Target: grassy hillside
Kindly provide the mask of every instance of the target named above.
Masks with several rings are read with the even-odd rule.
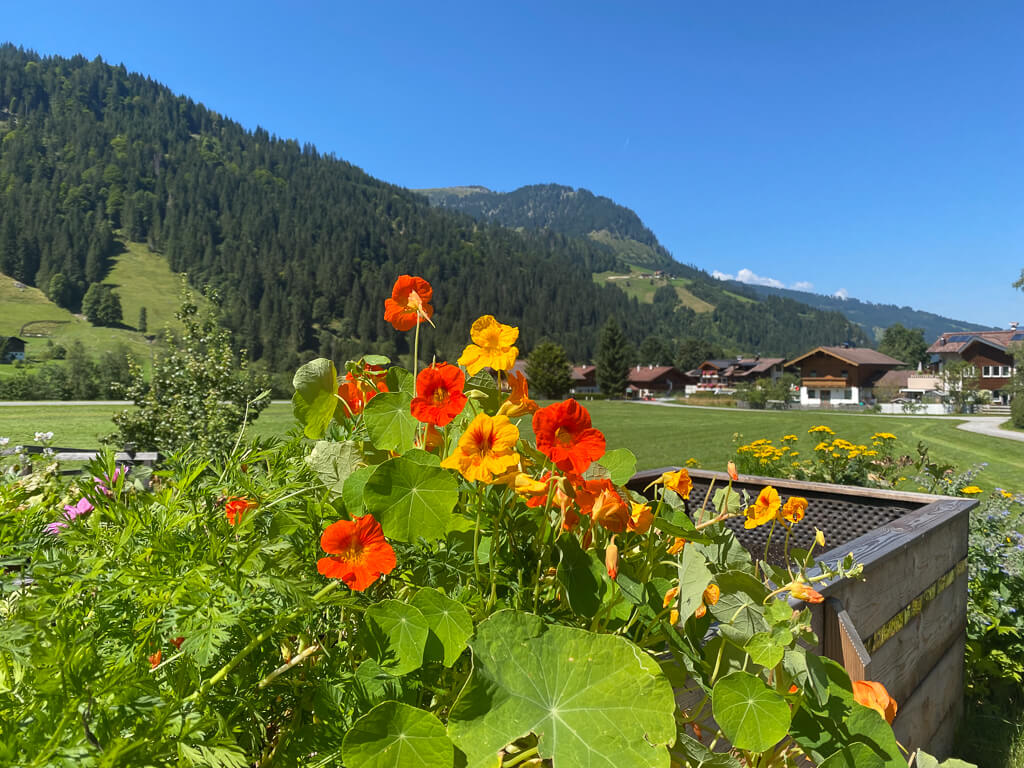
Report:
[[[115,258],[113,267],[103,282],[112,285],[122,304],[123,324],[117,328],[93,326],[84,318],[54,304],[37,288],[21,285],[6,275],[0,275],[0,335],[21,337],[27,342],[26,355],[30,363],[48,359],[48,341],[68,347],[78,340],[93,357],[124,343],[139,359],[148,360],[152,350],[152,342],[136,329],[140,307],[146,306],[148,334],[153,335],[165,327],[176,325],[174,314],[178,305],[180,282],[163,257],[150,252],[144,244],[128,243],[125,250]],[[9,375],[16,369],[10,365],[0,365],[0,376]]]
[[[698,313],[709,312],[714,309],[714,305],[692,294],[686,287],[693,284],[693,279],[682,277],[653,277],[650,269],[631,263],[629,273],[607,271],[594,274],[594,281],[600,284],[614,285],[631,297],[635,298],[642,303],[652,304],[654,294],[660,286],[668,284],[674,287],[682,305],[687,307]]]

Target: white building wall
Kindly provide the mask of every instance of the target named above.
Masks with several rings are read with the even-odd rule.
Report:
[[[854,386],[847,389],[827,389],[830,394],[829,405],[859,404],[861,400],[861,387]],[[822,405],[821,393],[822,389],[809,389],[805,386],[800,387],[800,405],[813,407]]]

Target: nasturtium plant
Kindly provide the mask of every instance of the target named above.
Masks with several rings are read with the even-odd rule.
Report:
[[[528,382],[516,369],[518,329],[487,314],[473,323],[460,363],[437,361],[421,370],[418,338],[437,321],[429,282],[407,274],[397,279],[387,306],[387,322],[412,336],[411,371],[373,354],[340,366],[324,358],[303,365],[295,375],[294,413],[301,429],[285,441],[237,441],[228,454],[169,456],[151,477],[125,473],[108,453],[79,478],[62,477],[51,464],[0,474],[0,733],[19,735],[0,743],[0,762],[21,765],[160,765],[234,767],[249,765],[344,765],[350,768],[527,768],[789,767],[807,758],[821,765],[906,765],[885,718],[896,706],[875,687],[865,707],[842,667],[807,650],[815,641],[800,601],[821,600],[815,584],[857,574],[853,563],[814,563],[812,550],[770,565],[745,550],[725,522],[781,527],[783,542],[808,503],[766,487],[752,503],[725,481],[698,499],[687,469],[667,471],[643,489],[629,487],[637,465],[633,453],[608,446],[583,405],[571,399],[542,407],[529,398]]]

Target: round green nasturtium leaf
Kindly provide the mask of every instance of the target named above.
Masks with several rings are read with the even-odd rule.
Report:
[[[311,439],[318,439],[322,437],[334,416],[339,403],[337,396],[338,386],[336,369],[332,361],[321,357],[300,367],[293,376],[293,385],[296,390],[292,398],[294,416],[303,427],[304,434]]]
[[[684,732],[680,732],[676,747],[687,759],[687,765],[696,768],[741,768],[739,761],[730,754],[725,752],[715,753],[699,741],[689,736]]]
[[[758,752],[766,751],[787,735],[791,719],[790,707],[782,696],[769,688],[760,678],[739,670],[717,681],[712,690],[712,704],[714,717],[725,735],[734,746],[740,749]]]
[[[819,764],[819,768],[884,768],[884,761],[869,748],[865,743],[854,742],[833,754]]]
[[[555,543],[560,555],[560,559],[555,576],[564,590],[571,610],[578,615],[591,618],[597,613],[608,590],[608,584],[605,565],[597,560],[593,554],[582,550],[574,535],[561,535]]]
[[[413,597],[411,604],[420,610],[428,624],[430,632],[425,652],[425,661],[440,661],[446,667],[451,667],[467,647],[467,642],[473,633],[473,624],[471,616],[463,605],[432,588],[423,588]]]
[[[720,589],[720,597],[718,603],[710,607],[710,613],[720,622],[720,632],[731,641],[742,647],[756,633],[769,631],[769,627],[764,617],[763,601],[769,592],[762,582],[745,572],[733,570],[717,574],[716,581]]]
[[[608,470],[611,481],[616,485],[623,485],[631,479],[636,470],[636,456],[627,449],[622,448],[607,451],[597,462]]]
[[[345,482],[363,463],[361,454],[357,445],[350,441],[338,442],[321,440],[315,444],[306,461],[332,493],[336,495],[342,495]]]
[[[812,705],[824,706],[828,702],[829,694],[829,680],[821,658],[799,646],[785,650],[783,658],[783,669]]]
[[[410,461],[427,466],[440,466],[441,462],[441,458],[437,455],[421,449],[413,449],[403,453],[402,457]]]
[[[454,748],[440,720],[431,713],[397,701],[387,701],[378,705],[356,721],[345,736],[342,745],[345,765],[349,768],[449,768],[454,765]]]
[[[403,452],[413,448],[416,429],[420,423],[411,415],[410,409],[412,398],[407,392],[386,392],[374,396],[366,405],[363,411],[363,419],[373,444],[378,450]]]
[[[366,629],[366,646],[371,655],[379,662],[386,673],[397,676],[416,670],[422,665],[430,628],[428,621],[417,607],[399,600],[389,599],[371,605],[364,614]]]
[[[793,613],[793,609],[789,604],[787,600],[779,598],[774,598],[769,601],[765,607],[765,618],[768,623],[772,625],[784,624],[788,625],[791,619]]]
[[[744,650],[748,653],[753,662],[765,668],[774,668],[783,658],[784,648],[771,634],[764,632],[753,634],[744,646]]]
[[[378,466],[363,487],[363,503],[381,524],[385,537],[409,543],[420,538],[431,540],[445,538],[452,512],[459,498],[457,481],[451,473],[440,468],[417,463],[398,456]]]
[[[585,766],[589,768],[669,768],[670,760],[667,747],[676,740],[674,692],[655,661],[644,651],[622,637],[545,623],[539,616],[502,610],[480,623],[470,644],[474,655],[473,673],[449,714],[448,734],[467,759],[467,768],[483,768],[497,765],[499,750],[529,733],[536,734],[539,758],[553,760],[554,767]]]

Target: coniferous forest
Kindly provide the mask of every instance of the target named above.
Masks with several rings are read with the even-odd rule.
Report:
[[[520,348],[526,353],[543,337],[560,343],[574,361],[594,358],[600,328],[613,316],[633,345],[653,335],[675,345],[686,339],[704,339],[731,351],[794,355],[816,344],[868,343],[862,331],[836,312],[822,312],[783,298],[741,301],[710,286],[695,283],[692,292],[715,291],[715,311],[697,314],[665,295],[642,305],[616,288],[595,284],[591,274],[621,267],[613,250],[597,241],[547,228],[519,231],[476,220],[464,214],[432,207],[424,196],[370,177],[358,168],[311,145],[277,137],[260,128],[251,131],[146,77],[96,59],[42,57],[9,44],[0,46],[0,271],[41,290],[60,304],[79,312],[90,286],[104,278],[124,239],[145,243],[197,286],[212,285],[223,297],[224,320],[237,344],[273,370],[285,371],[318,354],[342,359],[370,349],[388,354],[407,353],[406,338],[384,322],[382,308],[397,274],[420,274],[434,284],[438,326],[421,339],[422,356],[454,359],[464,345],[471,322],[485,312],[521,328]]]

